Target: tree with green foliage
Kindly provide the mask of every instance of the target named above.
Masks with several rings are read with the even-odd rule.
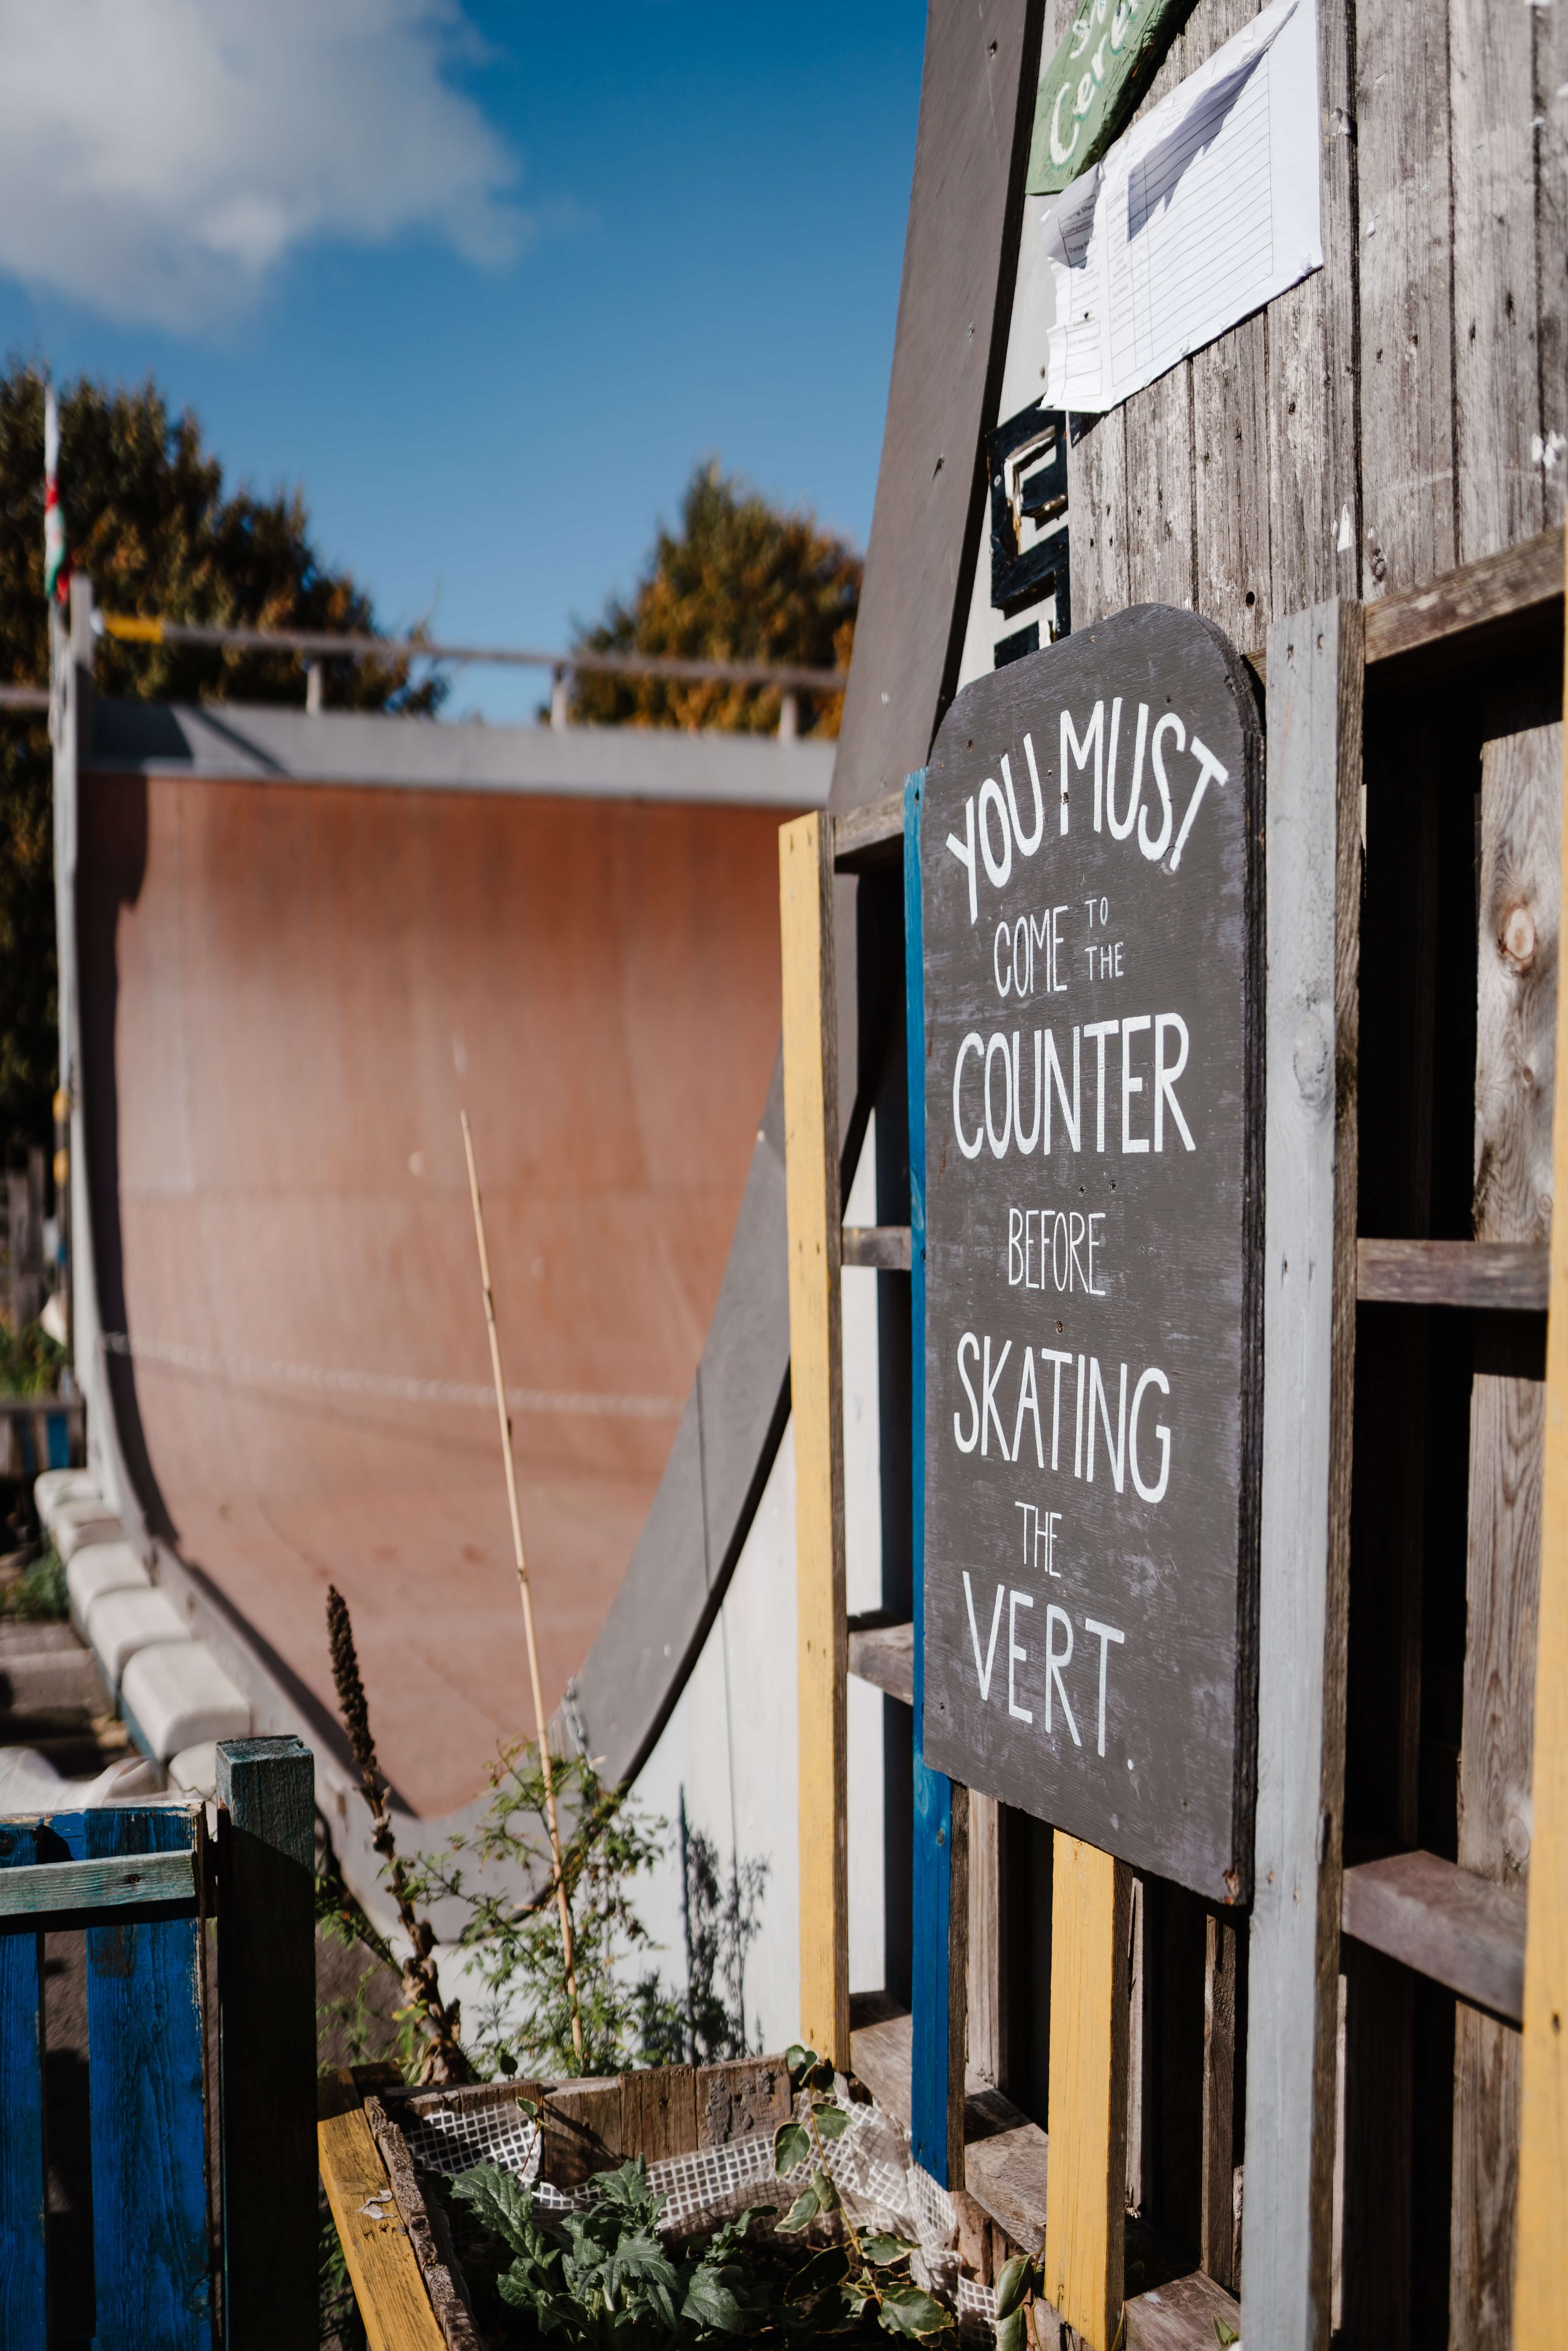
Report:
[[[809,512],[783,513],[710,462],[695,470],[683,499],[679,534],[661,528],[649,566],[630,603],[612,598],[600,625],[578,632],[573,650],[834,668],[849,666],[862,569],[862,559],[845,540],[821,528]],[[720,683],[684,683],[588,673],[575,678],[570,714],[579,722],[774,732],[780,722],[779,690]],[[800,696],[800,731],[837,736],[844,696],[840,693]]]
[[[82,379],[61,393],[59,486],[68,550],[73,569],[91,579],[99,607],[126,614],[250,627],[375,632],[372,604],[350,574],[324,568],[311,544],[308,515],[298,492],[265,498],[244,487],[230,493],[190,411],[174,419],[153,383],[131,391]],[[57,1055],[50,753],[44,713],[0,711],[0,1157],[15,1164],[32,1142],[50,1147]],[[34,364],[15,360],[0,376],[0,682],[37,685],[48,678],[48,635],[44,588],[44,376]],[[96,684],[104,695],[141,699],[303,702],[306,682],[299,656],[235,649],[128,643],[105,636],[97,647]],[[406,664],[342,660],[327,665],[323,699],[346,708],[432,710],[442,698],[440,681],[410,688]]]

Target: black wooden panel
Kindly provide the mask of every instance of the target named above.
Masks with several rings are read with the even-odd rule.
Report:
[[[1260,733],[1246,671],[1211,622],[1147,605],[977,682],[944,721],[930,763],[923,828],[927,1129],[926,1750],[934,1766],[1216,1900],[1246,1891],[1250,1753],[1249,1630],[1255,1550],[1260,1119]]]

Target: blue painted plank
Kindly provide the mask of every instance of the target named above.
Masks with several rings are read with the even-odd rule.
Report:
[[[46,2257],[40,1938],[37,1934],[15,1933],[0,1938],[0,2342],[10,2351],[46,2351],[47,2334]],[[35,1837],[31,1825],[0,1824],[0,1873],[31,1866],[35,1857]]]
[[[914,2158],[940,2186],[948,2186],[949,2001],[951,1874],[951,1784],[946,1776],[926,1769],[923,1753],[925,1375],[925,1043],[920,832],[925,770],[919,770],[904,782],[904,850],[906,1037],[911,1207],[914,1850],[912,1873],[913,1909],[911,2128]]]
[[[212,2329],[206,2205],[203,2050],[197,1970],[199,1928],[194,1918],[95,1926],[87,1935],[93,2215],[98,2323],[94,2351],[212,2351]],[[194,1829],[190,1813],[168,1808],[123,1807],[82,1815],[87,1858],[189,1849]]]
[[[122,1856],[110,1860],[83,1859],[37,1863],[26,1869],[0,1878],[0,1917],[32,1917],[38,1919],[40,1931],[55,1916],[111,1907],[182,1901],[193,1904],[196,1896],[193,1856],[187,1852]]]
[[[48,1456],[48,1466],[52,1470],[70,1467],[69,1456],[70,1452],[68,1419],[65,1413],[54,1413],[47,1416],[47,1438]]]

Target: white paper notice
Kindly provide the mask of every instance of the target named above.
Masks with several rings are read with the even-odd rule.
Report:
[[[1315,0],[1272,0],[1272,5],[1111,147],[1102,162],[1035,216],[1046,244],[1054,284],[1055,320],[1047,333],[1045,406],[1088,413],[1110,409],[1322,265]]]

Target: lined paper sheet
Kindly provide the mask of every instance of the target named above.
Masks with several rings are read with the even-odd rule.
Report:
[[[1035,233],[1043,235],[1054,286],[1054,321],[1046,333],[1046,405],[1088,413],[1111,408],[1322,265],[1315,0],[1272,0],[1272,5],[1113,146],[1102,162],[1037,214]]]

